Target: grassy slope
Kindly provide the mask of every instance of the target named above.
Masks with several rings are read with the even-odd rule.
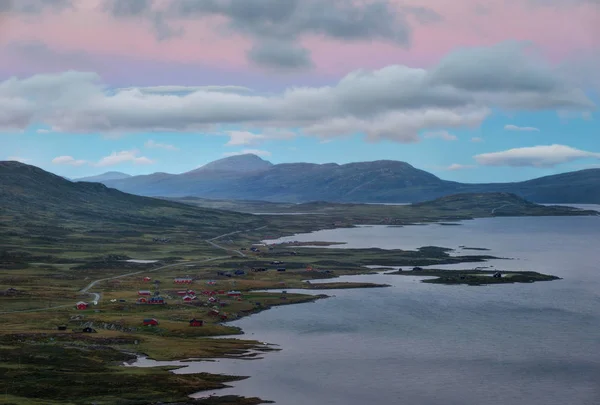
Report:
[[[35,167],[15,162],[0,162],[0,231],[3,235],[0,249],[20,249],[25,246],[34,245],[38,253],[77,252],[81,254],[108,251],[115,248],[122,251],[130,251],[155,249],[152,237],[168,237],[174,242],[162,249],[161,255],[167,254],[170,249],[175,256],[182,246],[197,242],[199,238],[208,238],[232,231],[264,225],[264,218],[232,212],[199,208],[173,202],[127,194],[97,183],[73,183]]]

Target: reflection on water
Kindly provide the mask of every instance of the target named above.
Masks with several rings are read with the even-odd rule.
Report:
[[[245,330],[249,338],[280,345],[283,351],[266,353],[261,360],[219,360],[215,362],[195,362],[176,372],[202,371],[252,376],[234,384],[234,388],[215,391],[218,395],[237,394],[271,399],[282,405],[328,404],[486,405],[600,405],[600,252],[597,246],[600,239],[600,217],[533,218],[498,218],[467,221],[461,226],[376,227],[334,230],[294,236],[293,240],[345,241],[351,247],[413,248],[425,245],[487,247],[490,251],[464,251],[469,253],[511,257],[516,260],[496,260],[489,263],[499,269],[540,271],[561,276],[564,280],[526,284],[483,286],[450,286],[426,284],[411,276],[375,275],[344,277],[339,280],[368,281],[393,284],[391,288],[326,291],[335,297],[308,304],[278,307],[233,323]],[[443,266],[447,268],[472,268],[474,264]]]

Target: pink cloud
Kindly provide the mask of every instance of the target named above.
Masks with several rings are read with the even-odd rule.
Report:
[[[377,68],[390,64],[406,64],[412,66],[430,66],[456,47],[490,45],[509,39],[531,41],[539,46],[546,57],[557,63],[574,56],[590,54],[600,46],[600,15],[595,5],[582,3],[568,7],[535,5],[534,0],[488,0],[484,2],[477,0],[460,1],[422,0],[413,5],[432,8],[443,17],[443,21],[425,24],[413,23],[412,45],[408,50],[396,45],[378,42],[368,43],[342,43],[315,37],[303,38],[302,43],[310,49],[316,68],[315,74],[339,76],[358,68]],[[253,45],[249,39],[237,34],[224,35],[220,20],[216,18],[181,23],[185,29],[185,35],[165,41],[157,41],[152,31],[150,22],[143,19],[117,20],[99,10],[99,0],[79,3],[78,10],[35,17],[3,17],[0,46],[22,41],[41,41],[58,52],[86,52],[104,60],[97,69],[111,69],[111,57],[200,65],[236,70],[259,71],[248,65],[245,53]],[[0,51],[0,58],[16,65]]]

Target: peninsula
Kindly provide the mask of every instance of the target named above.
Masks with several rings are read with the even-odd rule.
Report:
[[[312,248],[281,245],[257,246],[260,240],[327,228],[365,224],[407,225],[418,223],[455,221],[502,215],[594,215],[598,213],[563,207],[538,206],[512,194],[465,194],[407,206],[394,206],[316,202],[292,206],[264,204],[263,210],[296,211],[321,215],[253,215],[243,211],[260,208],[258,202],[226,202],[220,208],[198,199],[175,201],[130,195],[97,183],[74,183],[33,166],[12,162],[0,162],[0,231],[3,235],[0,245],[0,391],[11,404],[146,404],[150,402],[202,404],[256,404],[266,402],[258,398],[220,397],[191,401],[188,396],[199,391],[219,388],[244,377],[202,374],[174,375],[171,368],[140,368],[122,366],[142,354],[158,360],[251,356],[277,348],[256,341],[234,338],[244,332],[226,323],[276,306],[308,302],[327,296],[281,292],[288,289],[385,288],[384,284],[335,282],[335,276],[371,273],[367,265],[414,267],[461,263],[480,263],[494,257],[486,255],[453,256],[448,249],[427,246],[417,250],[343,249],[325,245]],[[533,273],[521,272],[501,279],[518,281],[521,276],[534,277]],[[333,279],[317,287],[306,280]],[[422,271],[444,280],[446,273]],[[483,278],[484,272],[470,272],[467,277]],[[535,281],[549,279],[553,276],[537,275]],[[211,339],[219,335],[231,335],[224,339]]]

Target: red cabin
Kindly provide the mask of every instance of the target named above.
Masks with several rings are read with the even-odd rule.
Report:
[[[191,302],[194,298],[194,297],[187,295],[183,297],[183,301],[186,302]]]
[[[241,296],[241,292],[239,291],[229,291],[227,294],[228,296],[233,297],[239,297]]]
[[[154,318],[149,318],[151,319],[144,319],[143,321],[143,325],[146,326],[156,326],[160,323]]]
[[[217,294],[221,295],[225,295],[226,294],[225,290],[219,290],[218,289]]]
[[[142,279],[144,280],[142,281],[147,282],[151,281],[151,278],[147,276]]]
[[[191,284],[193,280],[191,279],[193,278],[175,278],[174,281],[175,284]]]
[[[138,290],[138,295],[143,296],[151,296],[152,294],[152,292],[148,290],[140,290],[139,292]]]
[[[185,296],[189,294],[188,293],[187,291],[177,291],[177,294],[181,296]]]
[[[85,302],[81,301],[77,303],[76,304],[76,309],[80,310],[84,310],[88,308],[89,304]]]
[[[213,308],[209,311],[209,315],[213,316],[217,316],[219,315],[219,311],[218,310]]]
[[[136,302],[139,304],[145,304],[147,303],[147,299],[143,297],[139,298],[138,298]]]
[[[194,318],[195,319],[190,320],[189,322],[189,326],[198,327],[204,326],[203,325],[203,320],[198,320]]]

